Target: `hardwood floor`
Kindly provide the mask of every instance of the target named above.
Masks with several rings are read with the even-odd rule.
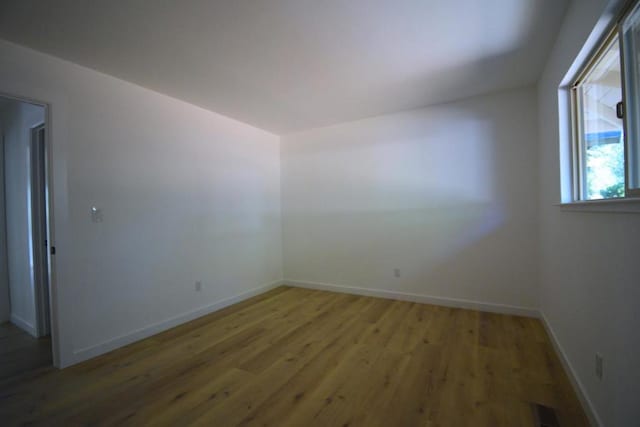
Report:
[[[48,367],[52,366],[51,339],[48,337],[37,339],[7,321],[6,323],[0,324],[0,383],[12,377],[30,373]]]
[[[555,408],[561,426],[574,427],[588,424],[540,322],[535,319],[303,289],[281,287],[267,293],[63,371],[49,371],[29,379],[0,386],[0,419],[3,425],[81,425],[328,426],[533,426],[532,402]]]

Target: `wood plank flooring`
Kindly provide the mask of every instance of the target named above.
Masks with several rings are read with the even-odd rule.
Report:
[[[561,427],[576,427],[589,425],[540,322],[534,319],[297,288],[282,287],[63,371],[53,370],[19,381],[0,384],[0,418],[2,425],[28,425],[291,426],[534,426],[532,402],[556,409]]]
[[[35,338],[30,335],[11,323],[7,322],[0,325],[0,382],[17,375],[21,375],[52,366],[51,342],[50,337]]]

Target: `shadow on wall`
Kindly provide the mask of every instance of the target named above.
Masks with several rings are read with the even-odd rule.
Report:
[[[287,136],[282,146],[285,273],[287,279],[391,290],[526,306],[533,306],[536,254],[536,197],[535,92],[526,89],[477,98],[463,102],[373,118]],[[400,277],[394,277],[395,268],[400,269]]]

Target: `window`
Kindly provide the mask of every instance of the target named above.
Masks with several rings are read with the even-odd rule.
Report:
[[[574,143],[574,200],[608,199],[640,196],[640,1],[635,6],[621,19],[575,80],[572,89],[572,108]]]

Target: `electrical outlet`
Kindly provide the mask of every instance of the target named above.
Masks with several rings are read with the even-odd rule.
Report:
[[[601,354],[596,353],[595,358],[595,374],[598,379],[602,380],[603,376],[603,358]]]
[[[201,291],[202,289],[202,282],[200,281],[196,281],[195,284],[195,290],[197,291]]]
[[[394,277],[399,278],[401,274],[400,270],[399,268],[395,268],[394,271]]]

